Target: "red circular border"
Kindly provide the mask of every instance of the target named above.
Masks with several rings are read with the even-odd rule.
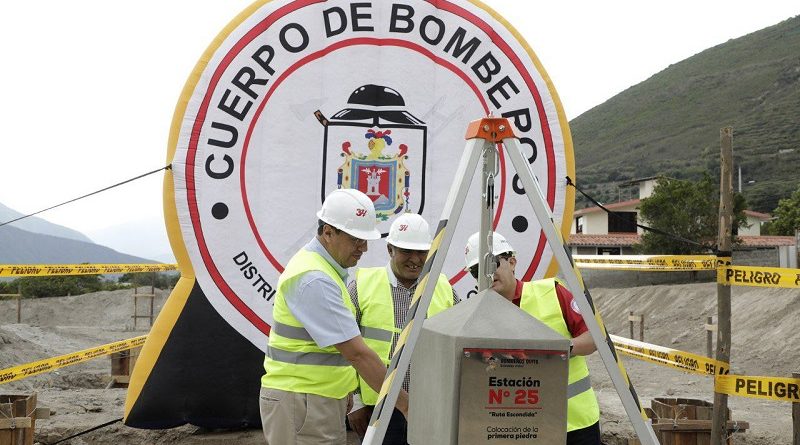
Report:
[[[261,21],[241,38],[222,59],[211,77],[193,125],[186,157],[187,204],[192,225],[202,260],[214,282],[230,304],[258,329],[268,335],[271,327],[237,296],[220,274],[208,250],[203,233],[196,198],[194,173],[199,136],[207,115],[209,104],[215,88],[225,70],[242,49],[279,19],[296,10],[325,0],[297,0],[281,7]],[[520,59],[490,25],[472,13],[446,0],[426,0],[436,7],[463,18],[482,30],[513,64],[525,82],[535,102],[545,144],[548,177],[546,199],[552,210],[555,197],[555,182],[550,180],[555,173],[555,160],[553,154],[553,142],[542,100],[529,73]],[[523,278],[524,281],[530,278],[538,266],[544,247],[544,234],[540,232],[539,241],[531,263]],[[463,272],[453,278],[459,279]],[[253,222],[248,212],[248,218]]]

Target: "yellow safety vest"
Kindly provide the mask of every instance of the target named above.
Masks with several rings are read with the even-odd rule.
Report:
[[[388,365],[391,358],[391,347],[393,336],[401,331],[395,327],[394,306],[388,274],[386,267],[358,269],[356,281],[359,307],[361,311],[360,327],[365,343]],[[433,297],[427,312],[428,318],[448,308],[453,306],[453,290],[445,275],[440,275],[435,288]],[[359,383],[362,401],[366,405],[375,405],[377,398],[377,394],[359,375]]]
[[[587,365],[584,356],[572,356],[569,361],[569,375],[567,393],[568,400],[567,431],[572,431],[588,427],[599,421],[599,408],[596,396],[592,388]],[[555,290],[556,280],[552,278],[524,283],[519,307],[566,338],[570,339],[571,335],[566,324]]]
[[[302,274],[311,271],[320,271],[326,274],[340,286],[343,304],[355,315],[355,310],[344,283],[332,265],[319,254],[301,249],[289,262],[278,280],[276,297],[273,309],[274,322],[270,331],[268,349],[264,363],[266,374],[260,379],[263,387],[298,393],[308,393],[338,399],[346,397],[357,385],[356,371],[334,346],[320,348],[299,321],[292,315],[285,301],[284,293],[287,286],[299,279]]]

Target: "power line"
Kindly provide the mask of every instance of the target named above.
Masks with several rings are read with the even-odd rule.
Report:
[[[644,230],[659,234],[677,241],[700,247],[704,249],[716,252],[716,247],[703,244],[696,241],[684,238],[661,230],[636,223],[635,226]],[[580,193],[595,205],[613,217],[620,221],[624,221],[625,220],[605,207],[574,184],[570,177],[566,176],[567,186],[572,186]]]
[[[161,171],[171,169],[171,164],[160,168],[123,181],[87,194],[61,203],[38,211],[27,215],[21,216],[12,220],[0,223],[0,227],[10,224],[15,222],[44,212],[79,200],[99,193],[125,184],[142,178]]]

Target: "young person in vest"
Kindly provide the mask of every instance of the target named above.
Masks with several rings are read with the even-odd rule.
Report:
[[[365,341],[388,366],[399,334],[406,323],[407,311],[432,242],[428,223],[419,214],[407,213],[395,219],[391,226],[387,240],[389,262],[385,267],[363,268],[358,270],[355,281],[347,287],[356,313],[356,317]],[[362,439],[378,395],[359,377],[359,394],[354,395],[354,406],[348,417],[350,425]],[[427,316],[431,317],[458,302],[458,298],[444,275],[439,275]],[[407,445],[407,421],[396,409],[387,428],[383,445]],[[407,374],[403,384],[404,390],[408,391],[409,379]]]
[[[571,357],[569,363],[567,431],[567,445],[601,445],[599,423],[599,408],[596,396],[591,386],[589,372],[584,357],[594,352],[596,347],[571,293],[555,279],[548,279],[525,282],[515,279],[515,267],[517,262],[514,249],[501,234],[494,233],[492,250],[498,268],[493,276],[492,289],[566,338],[570,339]],[[479,233],[475,233],[469,238],[466,248],[466,263],[468,269],[476,280],[478,276],[478,261]]]
[[[373,389],[379,390],[386,371],[385,363],[364,342],[355,318],[355,311],[346,288],[347,268],[355,266],[367,248],[367,240],[377,240],[382,236],[376,228],[376,213],[371,199],[361,192],[350,189],[338,189],[329,194],[317,215],[319,219],[317,235],[290,259],[278,280],[268,350],[264,363],[266,373],[261,379],[260,405],[263,430],[268,445],[346,444],[345,418],[350,393],[358,386],[357,373]],[[396,407],[406,416],[408,407],[408,394],[401,390]]]

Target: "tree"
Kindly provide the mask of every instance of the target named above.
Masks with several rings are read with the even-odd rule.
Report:
[[[144,273],[126,273],[121,275],[118,279],[118,283],[129,283],[135,286],[148,286],[152,285],[157,288],[162,289],[166,289],[170,287],[174,287],[181,275],[174,273],[142,272]]]
[[[16,294],[19,289],[15,279],[10,281],[0,281],[0,294]],[[4,298],[0,297],[0,301]]]
[[[98,275],[76,275],[74,276],[40,276],[23,277],[13,281],[20,286],[23,296],[30,297],[50,297],[72,295],[81,295],[87,293],[99,291],[103,288],[103,283]]]
[[[698,182],[665,178],[659,179],[651,196],[642,200],[639,210],[639,214],[642,224],[679,237],[697,242],[710,247],[715,246],[718,237],[719,207],[719,189],[709,174]],[[652,231],[645,231],[637,248],[641,253],[664,254],[685,254],[708,253],[708,248],[680,241]],[[746,207],[746,201],[740,194],[734,194],[734,212],[733,229],[735,234],[739,227],[747,225],[743,211]]]
[[[774,218],[769,227],[769,233],[773,235],[794,235],[796,230],[800,230],[800,186],[789,198],[781,199],[773,213]]]

